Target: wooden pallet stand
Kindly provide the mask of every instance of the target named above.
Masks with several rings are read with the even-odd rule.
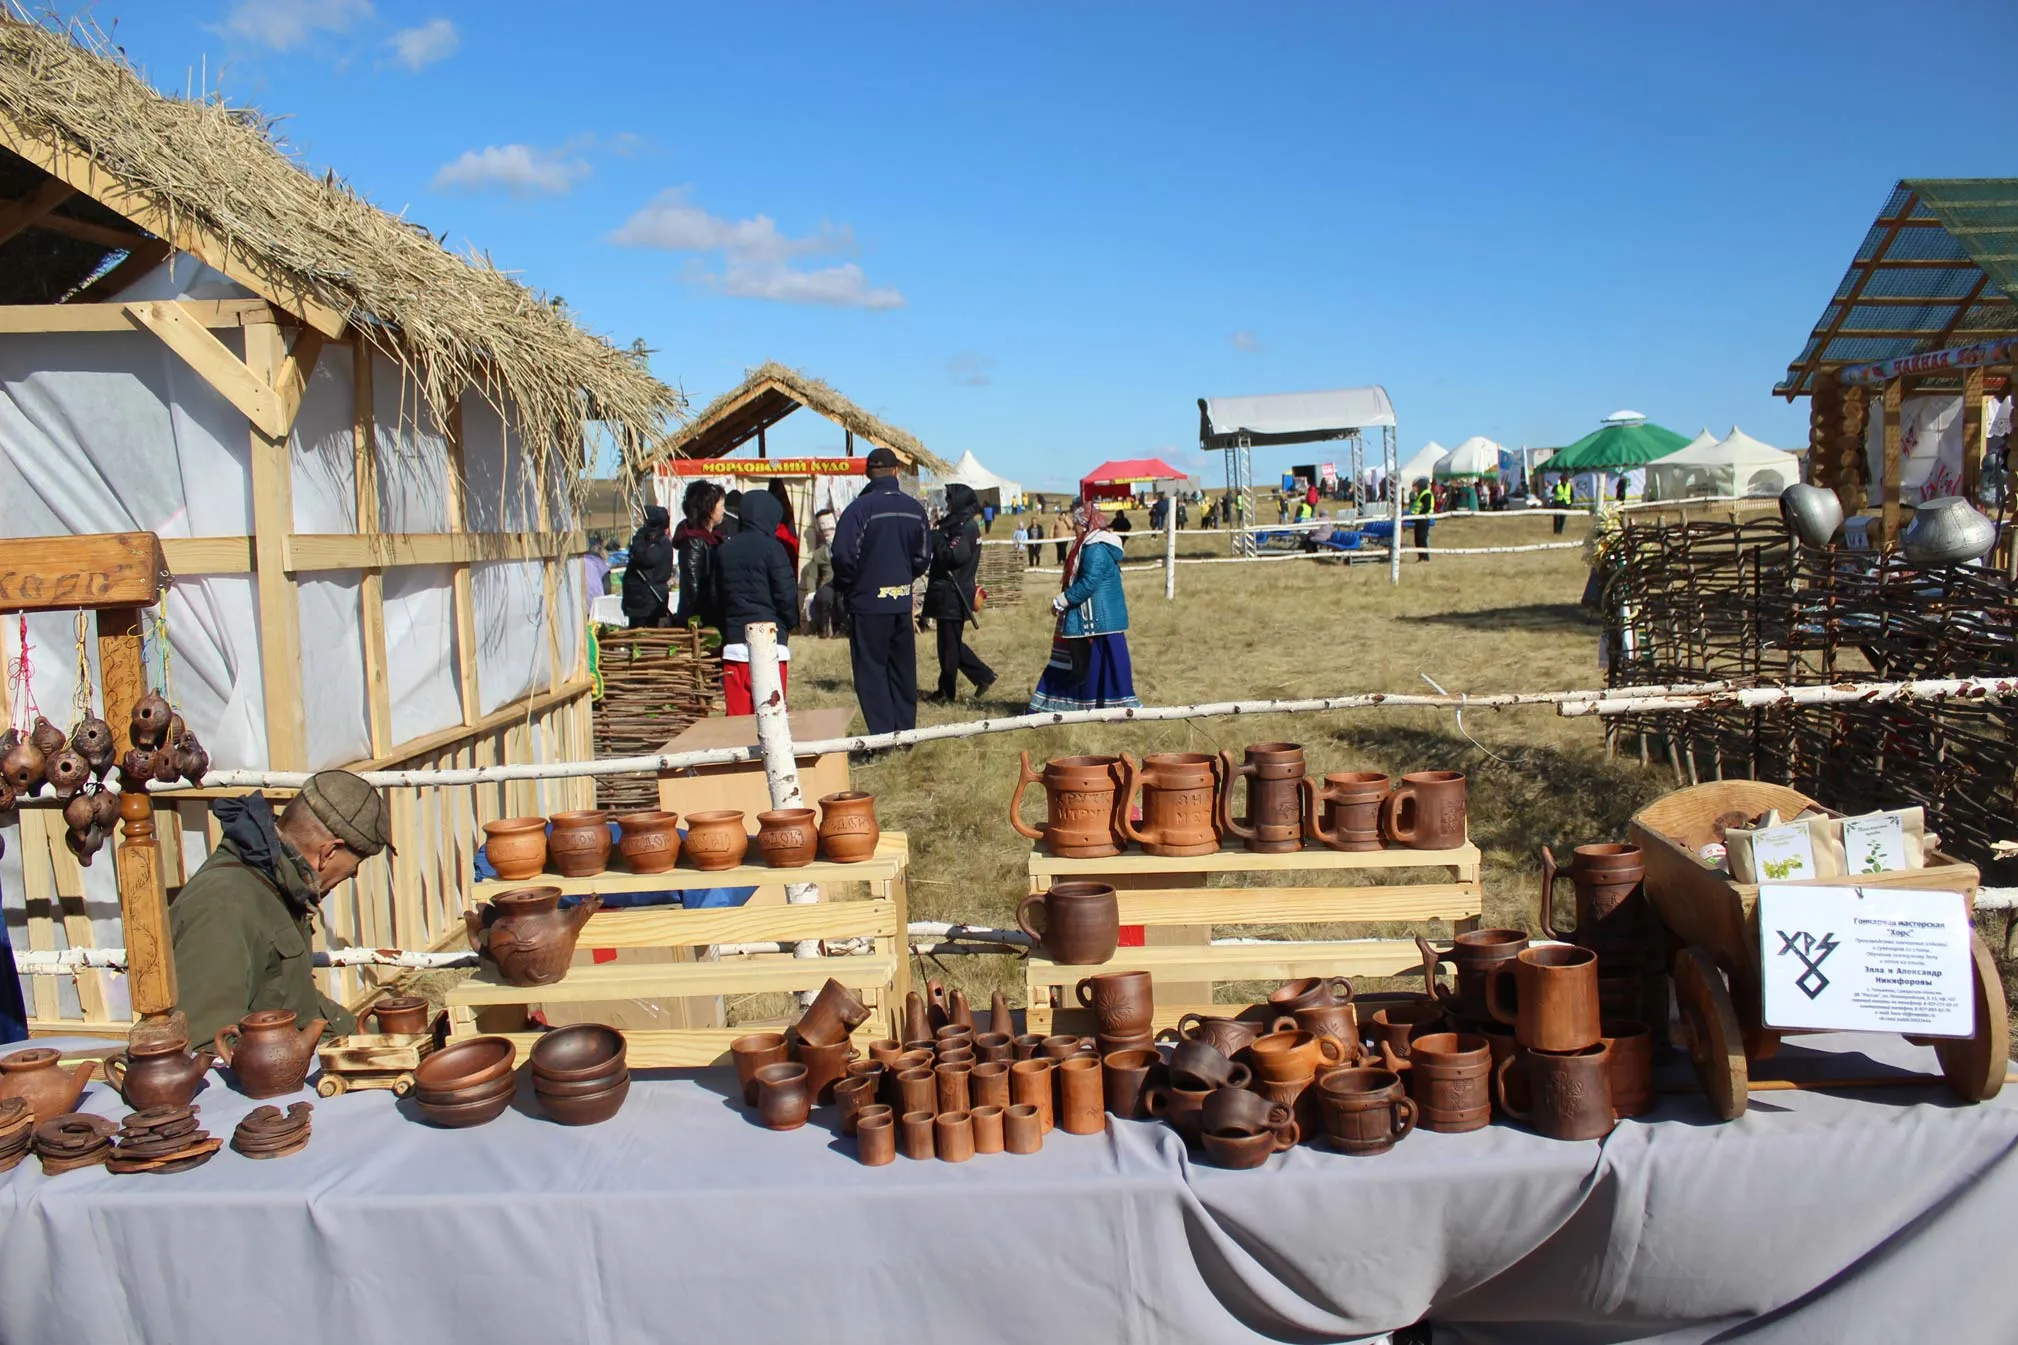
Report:
[[[764,886],[781,883],[869,884],[868,899],[833,901],[829,885],[818,904],[686,910],[675,906],[600,910],[584,928],[576,947],[683,949],[723,944],[871,938],[873,953],[800,959],[787,954],[767,954],[727,961],[621,962],[576,966],[557,984],[532,988],[509,986],[488,965],[446,993],[452,1041],[476,1035],[475,1010],[488,1006],[649,1000],[817,990],[829,977],[858,992],[873,1012],[855,1035],[859,1044],[893,1034],[909,984],[907,934],[908,843],[904,834],[884,832],[872,859],[848,865],[822,861],[788,871],[752,864],[710,874],[683,867],[662,874],[638,875],[614,871],[583,879],[546,875],[522,882],[486,881],[475,886],[476,899],[528,885],[554,885],[565,895]],[[702,1067],[730,1063],[729,1043],[748,1028],[627,1030],[629,1065],[638,1068]],[[538,1033],[506,1033],[525,1058]]]
[[[1230,1015],[1242,1006],[1211,1004],[1211,986],[1227,982],[1323,975],[1390,976],[1421,966],[1420,952],[1410,939],[1380,938],[1211,945],[1212,926],[1231,925],[1446,921],[1456,930],[1476,929],[1482,913],[1481,852],[1469,841],[1454,850],[1436,851],[1396,849],[1350,854],[1315,847],[1282,854],[1259,854],[1232,847],[1207,856],[1161,857],[1132,852],[1098,859],[1062,859],[1035,848],[1027,865],[1033,894],[1064,880],[1093,880],[1116,886],[1122,926],[1144,926],[1147,946],[1120,948],[1109,962],[1095,966],[1059,965],[1035,952],[1026,960],[1027,1031],[1093,1031],[1091,1013],[1078,1008],[1072,989],[1081,978],[1106,971],[1147,970],[1156,990],[1155,1028],[1173,1027],[1185,1012]],[[1206,887],[1208,875],[1420,870],[1445,869],[1449,881],[1302,887]]]

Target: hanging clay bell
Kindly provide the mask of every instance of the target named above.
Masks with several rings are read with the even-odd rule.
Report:
[[[16,733],[13,744],[0,757],[0,771],[18,793],[31,797],[42,780],[46,761],[45,755],[29,741],[21,738]]]
[[[0,813],[12,810],[16,804],[15,792],[11,783],[4,776],[0,776]]]
[[[38,715],[29,735],[29,741],[47,758],[67,745],[67,740],[59,729],[44,716]]]
[[[105,720],[91,715],[79,722],[72,734],[70,745],[87,763],[94,774],[102,778],[110,771],[117,758],[116,746],[111,727]]]
[[[90,769],[84,758],[65,745],[47,756],[44,769],[44,777],[53,789],[58,799],[72,799],[90,778]]]
[[[137,748],[157,748],[164,740],[173,712],[167,701],[159,693],[150,691],[137,702],[132,711],[130,728],[132,741]]]
[[[166,743],[153,752],[154,766],[152,777],[154,781],[166,784],[172,784],[179,780],[180,774],[175,763],[175,753]]]
[[[82,832],[72,829],[65,829],[65,842],[82,867],[89,867],[92,860],[104,844],[105,833],[94,824]]]
[[[172,744],[180,738],[187,730],[186,724],[179,712],[172,711],[163,739],[164,744]]]
[[[154,778],[158,753],[151,748],[137,746],[123,756],[119,764],[122,788],[144,791],[147,783]]]
[[[97,825],[109,835],[120,819],[120,802],[119,795],[101,786],[91,796],[95,808]]]
[[[194,733],[186,730],[175,739],[176,745],[172,755],[175,767],[182,778],[192,785],[199,785],[210,767],[210,757]]]
[[[63,810],[63,818],[72,831],[82,833],[96,823],[97,813],[94,796],[79,792],[69,799]]]

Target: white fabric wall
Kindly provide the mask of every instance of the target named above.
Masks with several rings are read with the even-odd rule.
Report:
[[[1961,494],[1962,462],[1962,397],[1954,394],[1903,398],[1901,406],[1900,425],[1906,460],[1901,480],[1901,499],[1914,505],[1925,500]],[[1870,399],[1865,448],[1869,478],[1868,503],[1874,507],[1883,504],[1885,464],[1882,403],[1876,394]]]

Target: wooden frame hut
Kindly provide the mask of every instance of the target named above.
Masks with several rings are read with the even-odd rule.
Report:
[[[591,756],[576,505],[589,423],[602,422],[635,468],[683,402],[635,357],[580,329],[562,307],[508,278],[482,257],[454,257],[425,229],[377,209],[336,178],[305,173],[249,110],[163,96],[103,46],[51,27],[0,18],[0,551],[11,537],[157,533],[170,577],[149,641],[149,665],[221,768],[427,767]],[[458,936],[482,820],[586,804],[593,790],[582,781],[392,794],[399,853],[324,902],[330,942],[426,949]],[[79,869],[46,809],[7,815],[0,878],[14,942],[37,948],[120,940],[111,864]],[[34,699],[68,729],[81,665],[92,662],[83,620],[56,612],[29,619]],[[31,1018],[44,1029],[118,1031],[126,1021],[124,985],[98,972],[67,983],[32,977]],[[183,793],[160,811],[165,884],[171,893],[216,838],[205,797]]]

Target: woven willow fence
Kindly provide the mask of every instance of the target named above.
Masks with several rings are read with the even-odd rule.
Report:
[[[676,734],[711,712],[720,694],[718,661],[704,649],[702,633],[691,629],[605,630],[599,638],[599,666],[604,692],[593,707],[594,752],[598,758],[645,755],[659,752]],[[657,776],[647,774],[604,777],[596,781],[597,806],[626,812],[658,807]]]

